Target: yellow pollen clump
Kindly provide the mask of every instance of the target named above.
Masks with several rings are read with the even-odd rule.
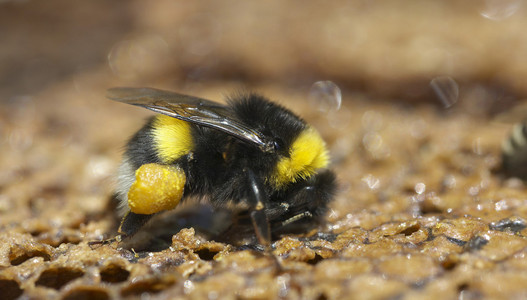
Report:
[[[132,212],[138,214],[153,214],[165,210],[169,210],[175,208],[181,200],[184,190],[184,186],[186,181],[186,177],[184,171],[178,167],[163,165],[153,163],[142,165],[135,173],[136,180],[132,185],[128,192],[128,204]]]

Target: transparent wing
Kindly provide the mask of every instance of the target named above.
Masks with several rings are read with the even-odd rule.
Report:
[[[227,106],[208,100],[200,98],[152,88],[140,88],[121,87],[108,89],[107,97],[112,100],[146,108],[158,113],[163,114],[185,121],[199,125],[216,129],[224,132],[234,137],[257,146],[265,152],[269,152],[273,151],[274,147],[271,141],[258,131],[246,125],[235,117],[231,109]]]

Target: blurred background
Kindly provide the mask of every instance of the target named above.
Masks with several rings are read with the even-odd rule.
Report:
[[[0,52],[0,98],[2,102],[33,95],[60,82],[75,80],[83,88],[79,76],[97,73],[106,84],[161,85],[180,90],[198,90],[202,84],[213,82],[236,82],[242,85],[269,84],[301,89],[319,80],[331,80],[343,89],[370,93],[388,98],[429,100],[433,92],[428,83],[436,77],[449,76],[465,92],[467,86],[481,85],[493,92],[494,97],[523,97],[527,92],[523,79],[527,71],[527,36],[524,32],[526,8],[523,0],[425,1],[392,1],[380,3],[365,1],[270,1],[263,2],[223,1],[115,1],[12,1],[0,1],[0,34],[2,45]]]

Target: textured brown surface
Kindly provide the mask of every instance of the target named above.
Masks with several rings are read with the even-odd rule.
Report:
[[[77,299],[139,298],[149,295],[157,299],[192,298],[279,298],[332,299],[336,298],[435,299],[523,298],[527,296],[527,194],[523,182],[499,174],[501,140],[506,137],[511,125],[491,122],[489,116],[527,93],[522,80],[527,76],[525,57],[525,7],[520,6],[510,17],[483,18],[484,3],[414,1],[381,6],[356,1],[346,5],[287,2],[263,4],[228,2],[221,4],[199,2],[131,2],[122,7],[95,0],[83,10],[67,10],[69,1],[0,3],[0,28],[10,46],[0,47],[0,154],[0,289],[4,298]],[[113,235],[118,222],[111,201],[113,179],[125,140],[140,127],[148,112],[104,99],[105,88],[120,85],[156,86],[217,100],[239,87],[255,89],[293,109],[315,126],[328,143],[340,187],[325,224],[307,233],[282,235],[273,244],[273,254],[282,262],[283,270],[277,270],[274,260],[252,244],[251,236],[228,242],[217,242],[207,228],[222,222],[222,213],[187,205],[179,214],[161,216],[131,242],[90,248],[86,243]],[[310,84],[319,79],[335,81],[343,90],[343,106],[338,112],[322,113],[307,98]],[[427,86],[432,77],[449,75],[460,85],[459,101],[446,110]]]

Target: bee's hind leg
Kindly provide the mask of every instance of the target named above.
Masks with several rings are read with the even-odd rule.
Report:
[[[114,237],[108,239],[97,241],[91,241],[87,243],[91,247],[95,245],[104,245],[111,244],[115,242],[120,243],[124,239],[132,236],[140,230],[144,225],[154,214],[148,215],[141,214],[137,214],[132,212],[128,212],[122,219],[118,230],[118,234]]]
[[[155,214],[162,211],[175,208],[179,203],[183,195],[186,178],[184,171],[179,166],[173,165],[164,165],[153,163],[141,165],[135,172],[135,180],[130,187],[127,193],[127,203],[130,210],[126,213],[122,220],[116,237],[107,240],[90,242],[89,245],[102,245],[120,241],[125,238],[133,235]]]
[[[118,235],[121,239],[132,236],[144,226],[144,224],[154,216],[154,214],[146,215],[148,214],[137,214],[132,212],[128,212],[123,218],[119,227],[118,231]]]

